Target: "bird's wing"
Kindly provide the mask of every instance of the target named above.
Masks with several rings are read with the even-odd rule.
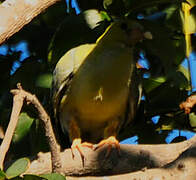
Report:
[[[92,50],[96,45],[97,44],[86,44],[79,46],[70,50],[61,58],[57,64],[55,69],[53,73],[53,77],[52,88],[51,93],[52,91],[52,97],[54,112],[54,114],[57,118],[58,120],[58,111],[61,99],[64,97],[66,97],[67,91],[68,90],[72,79],[74,75],[85,59]]]
[[[128,126],[129,126],[132,121],[133,123],[133,121],[136,116],[137,111],[140,104],[142,93],[141,78],[137,71],[136,67],[135,69],[132,73],[130,77],[129,89],[129,94],[127,104],[127,108],[125,114],[124,120],[120,129],[120,133]]]

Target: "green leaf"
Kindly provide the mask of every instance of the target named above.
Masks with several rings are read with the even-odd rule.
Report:
[[[188,69],[184,68],[181,64],[178,68],[178,69],[175,70],[175,68],[171,69],[168,73],[167,75],[167,79],[170,83],[172,87],[173,86],[177,87],[181,90],[190,90],[189,79],[189,74]]]
[[[46,178],[48,180],[65,180],[67,179],[63,176],[59,174],[55,173],[50,173],[52,174],[47,174],[41,175],[39,176]]]
[[[194,0],[186,0],[187,2],[191,4],[192,7],[196,5],[196,1]]]
[[[59,24],[60,23],[61,23],[63,19],[65,19],[67,15],[66,10],[66,3],[62,1],[58,1],[60,2],[56,3],[48,8],[46,12],[45,10],[40,16],[41,16],[41,20],[44,21],[44,25],[46,26],[46,25],[51,28],[56,28]]]
[[[148,100],[146,107],[147,109],[147,113],[154,115],[159,115],[157,114],[165,112],[176,111],[178,108],[179,110],[179,104],[185,99],[187,95],[187,91],[185,90],[181,90],[179,87],[175,86],[175,83],[170,81],[171,82],[166,81],[166,82],[162,84],[148,93],[147,95],[146,93],[146,97]]]
[[[141,10],[139,11],[146,9],[146,8],[150,8],[158,6],[162,4],[169,4],[167,3],[173,4],[180,3],[180,1],[178,0],[172,0],[174,1],[168,0],[147,0],[149,1],[143,0],[133,0],[129,1],[125,1],[126,3],[126,7],[129,8],[130,12],[138,11]]]
[[[180,12],[181,4],[177,5],[173,5],[166,8],[163,12],[166,13],[166,17],[165,22],[166,26],[167,26],[172,30],[175,32],[182,32],[182,22]]]
[[[20,114],[19,118],[18,123],[15,130],[12,141],[15,143],[18,142],[26,136],[29,131],[34,120],[34,118],[32,118],[25,112],[24,112]]]
[[[119,17],[124,15],[127,11],[125,7],[124,1],[122,0],[104,0],[103,3],[104,8],[106,9],[109,14],[114,15]]]
[[[186,20],[186,23],[184,17],[184,13],[181,9],[180,12],[181,18],[183,27],[185,26],[185,22],[187,26],[187,30],[186,34],[194,34],[196,31],[196,7],[195,7],[190,10],[190,14]],[[184,27],[183,30],[184,32]]]
[[[42,177],[34,175],[24,175],[24,180],[47,180],[47,178]]]
[[[166,113],[160,116],[159,122],[158,122],[157,126],[159,127],[158,130],[166,130],[181,129],[186,130],[184,129],[190,130],[190,126],[188,121],[187,118],[186,114],[182,113],[182,111],[180,111],[180,108],[179,110],[173,113],[172,112],[168,113],[169,111]]]
[[[142,48],[145,52],[146,56],[150,63],[151,65],[151,61],[153,64],[153,59],[150,57],[157,57],[154,59],[162,61],[159,63],[159,67],[162,63],[166,74],[173,66],[173,64],[179,64],[183,60],[185,56],[185,52],[183,50],[183,46],[184,48],[183,40],[181,43],[181,39],[177,40],[176,39],[172,39],[172,35],[170,30],[166,27],[160,24],[145,20],[142,20],[141,23],[143,25],[146,32],[151,32],[153,38],[150,40],[144,40],[142,44],[141,43]]]
[[[35,84],[36,84],[37,87],[46,88],[51,88],[52,80],[52,74],[50,73],[45,73],[47,74],[42,74],[39,76],[38,77]]]
[[[181,65],[179,66],[177,71],[183,73],[183,74],[186,78],[188,81],[190,77],[189,78],[189,73],[190,73],[186,67],[185,69],[185,67]]]
[[[190,79],[190,74],[189,70],[181,65],[180,65],[177,70],[178,75],[175,76],[175,82],[179,82],[179,87],[182,89],[190,90],[190,83],[189,85]]]
[[[9,179],[20,175],[25,172],[28,168],[30,164],[30,160],[26,158],[22,158],[20,159],[19,159],[12,164],[6,171],[6,175],[8,178]]]
[[[166,14],[166,18],[167,20],[171,18],[178,10],[179,6],[175,5],[172,5],[168,7],[162,12],[165,12]]]
[[[6,179],[6,175],[1,169],[0,171],[0,180],[5,180]]]
[[[90,9],[98,9],[99,10],[103,9],[103,1],[101,0],[102,1],[98,0],[93,0],[89,1],[85,0],[77,0],[78,5],[82,11],[84,11]]]
[[[144,79],[144,88],[147,93],[148,93],[159,86],[166,81],[166,78],[164,77],[157,77],[159,78],[154,78]]]
[[[196,130],[196,114],[194,113],[190,113],[189,115],[189,119],[191,127],[195,128],[193,129]]]
[[[84,11],[82,14],[83,17],[87,25],[90,29],[93,29],[97,27],[99,23],[103,20],[101,15],[100,12],[94,9],[89,9],[91,10]]]
[[[106,11],[100,11],[100,14],[103,20],[111,21],[111,17],[108,15]]]
[[[34,59],[29,59],[31,58],[27,59],[26,59],[12,76],[11,79],[11,85],[15,87],[15,85],[19,82],[20,82],[25,90],[30,90],[34,94],[37,89],[35,86],[35,82],[37,78],[38,75],[44,72],[44,64]],[[37,96],[37,93],[36,94]]]

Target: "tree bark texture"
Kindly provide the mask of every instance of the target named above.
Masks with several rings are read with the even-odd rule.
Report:
[[[0,44],[1,44],[8,39],[14,34],[20,30],[24,25],[28,24],[31,20],[42,12],[46,9],[60,0],[7,0],[0,4]]]
[[[172,144],[150,145],[121,145],[121,156],[117,153],[116,149],[112,149],[110,156],[106,158],[105,155],[107,151],[107,145],[95,151],[86,147],[82,148],[85,158],[84,166],[82,165],[82,161],[79,153],[75,149],[74,154],[75,156],[73,160],[71,150],[67,149],[61,153],[62,171],[67,177],[68,180],[80,179],[83,180],[95,180],[102,179],[115,180],[120,178],[123,179],[141,180],[146,178],[150,180],[157,178],[160,180],[164,178],[168,180],[179,179],[193,180],[196,176],[196,136],[192,138],[192,139],[178,143]],[[50,159],[50,153],[39,153],[37,157],[32,162],[29,169],[26,173],[42,174],[51,172]],[[81,177],[73,177],[71,176],[83,176]]]

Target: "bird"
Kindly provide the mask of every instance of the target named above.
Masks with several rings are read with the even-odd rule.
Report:
[[[54,113],[57,123],[60,123],[63,132],[68,132],[70,141],[72,142],[71,149],[77,149],[83,158],[84,156],[81,150],[84,145],[92,149],[96,144],[96,149],[101,147],[106,144],[108,145],[108,155],[113,144],[119,152],[120,149],[118,137],[120,131],[127,125],[134,120],[141,96],[141,89],[137,77],[136,59],[134,56],[135,45],[145,39],[152,39],[148,32],[144,32],[143,27],[136,21],[126,19],[113,22],[97,40],[96,43],[90,44],[83,44],[71,49],[62,56],[58,62],[53,73],[52,90],[52,97]]]

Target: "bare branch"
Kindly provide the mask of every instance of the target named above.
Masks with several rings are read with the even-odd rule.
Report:
[[[0,18],[1,16],[0,25],[0,44],[1,44],[21,29],[24,25],[28,24],[31,20],[42,12],[46,9],[60,0],[7,0],[0,4]]]
[[[60,151],[60,147],[57,142],[54,134],[52,126],[50,117],[49,116],[39,101],[36,97],[36,96],[29,93],[23,90],[22,91],[21,93],[25,94],[26,100],[28,103],[32,103],[35,107],[38,110],[40,119],[44,122],[46,136],[48,139],[49,144],[51,152],[52,167],[52,171],[55,172],[61,172],[61,168]]]
[[[17,124],[20,112],[23,105],[24,96],[25,95],[18,92],[20,91],[13,90],[12,93],[14,94],[13,103],[13,107],[11,115],[9,124],[5,134],[5,136],[2,143],[0,147],[0,169],[3,169],[3,163],[7,152],[10,146],[11,141]]]
[[[129,174],[132,172],[140,171],[140,175],[144,171],[151,172],[151,170],[145,171],[148,169],[156,168],[155,172],[170,173],[170,171],[174,172],[178,167],[179,163],[181,164],[185,163],[187,169],[188,166],[194,166],[192,174],[195,173],[194,168],[195,168],[196,154],[194,156],[195,150],[192,146],[196,144],[196,136],[192,138],[192,139],[178,143],[171,144],[149,145],[120,145],[121,153],[120,158],[114,148],[108,158],[104,158],[107,151],[107,145],[95,151],[89,148],[85,147],[81,149],[85,157],[84,166],[82,164],[81,158],[79,152],[74,150],[75,156],[73,160],[71,150],[67,149],[63,152],[61,152],[62,169],[62,173],[68,176],[100,175],[98,176],[115,175],[124,174]],[[51,173],[50,158],[50,153],[39,153],[37,159],[32,160],[30,167],[26,173],[42,174],[47,173]]]
[[[12,137],[16,126],[18,121],[19,116],[24,100],[26,100],[28,104],[32,103],[38,111],[39,113],[40,118],[43,122],[45,127],[46,136],[48,137],[48,141],[50,146],[52,162],[51,161],[52,167],[52,171],[55,172],[60,172],[61,170],[60,150],[60,148],[58,144],[57,143],[52,127],[50,118],[36,97],[36,96],[29,93],[23,90],[20,84],[17,85],[18,89],[11,90],[11,92],[14,96],[13,108],[12,110],[11,119],[4,138],[2,144],[0,148],[0,152],[1,156],[0,157],[0,161],[1,169],[3,169],[3,162],[6,154],[9,148]]]

